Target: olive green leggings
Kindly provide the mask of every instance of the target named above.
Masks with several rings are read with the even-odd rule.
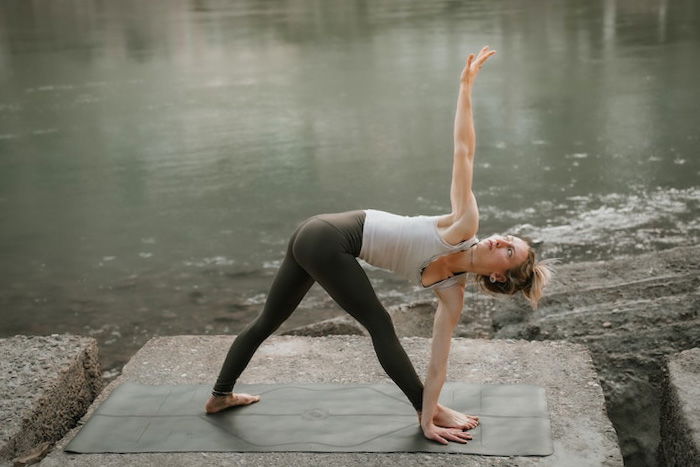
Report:
[[[229,350],[213,391],[217,395],[229,393],[261,343],[275,331],[291,315],[316,280],[339,305],[368,330],[380,363],[386,372],[406,395],[415,409],[421,411],[423,386],[412,364],[397,337],[390,316],[379,301],[366,274],[356,259],[360,252],[365,211],[350,211],[336,214],[323,214],[309,218],[299,225],[290,239],[285,257],[274,279],[262,313],[237,336]]]

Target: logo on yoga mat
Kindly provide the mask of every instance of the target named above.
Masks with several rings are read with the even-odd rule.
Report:
[[[302,418],[309,420],[322,420],[328,418],[329,414],[327,410],[319,408],[313,408],[303,413]]]

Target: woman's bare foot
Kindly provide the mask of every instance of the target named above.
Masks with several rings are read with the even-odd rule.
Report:
[[[464,430],[469,430],[475,428],[479,423],[479,417],[475,416],[470,416],[453,410],[440,404],[437,404],[436,412],[433,418],[433,424],[446,428],[460,428]]]
[[[207,414],[211,414],[216,413],[231,407],[248,405],[259,401],[261,396],[239,393],[234,393],[226,396],[211,396],[204,407]]]

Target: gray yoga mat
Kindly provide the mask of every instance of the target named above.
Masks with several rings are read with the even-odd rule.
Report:
[[[256,452],[291,451],[322,452],[445,452],[508,456],[549,455],[553,453],[549,417],[543,388],[532,385],[517,385],[446,383],[440,402],[458,411],[480,416],[481,425],[472,430],[473,440],[465,445],[454,443],[444,446],[423,438],[415,411],[395,384],[274,384],[236,385],[236,391],[262,395],[261,401],[249,406],[233,408],[213,415],[204,414],[203,407],[211,392],[207,385],[166,385],[154,386],[124,382],[97,409],[64,451],[80,453],[120,453],[210,451]]]

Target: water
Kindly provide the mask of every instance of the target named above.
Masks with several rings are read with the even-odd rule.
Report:
[[[68,332],[96,336],[102,348],[104,368],[112,375],[150,336],[174,334],[234,334],[259,311],[293,228],[304,218],[319,213],[371,207],[404,214],[448,213],[453,120],[458,78],[467,53],[487,44],[498,51],[480,74],[473,94],[478,147],[474,188],[481,208],[481,234],[519,231],[542,241],[544,254],[568,261],[596,259],[696,243],[700,232],[700,165],[698,159],[700,7],[696,1],[483,1],[479,2],[211,1],[8,1],[0,2],[0,299],[2,335]],[[389,275],[367,268],[380,297],[388,305],[431,296]],[[287,327],[342,313],[316,285]]]

